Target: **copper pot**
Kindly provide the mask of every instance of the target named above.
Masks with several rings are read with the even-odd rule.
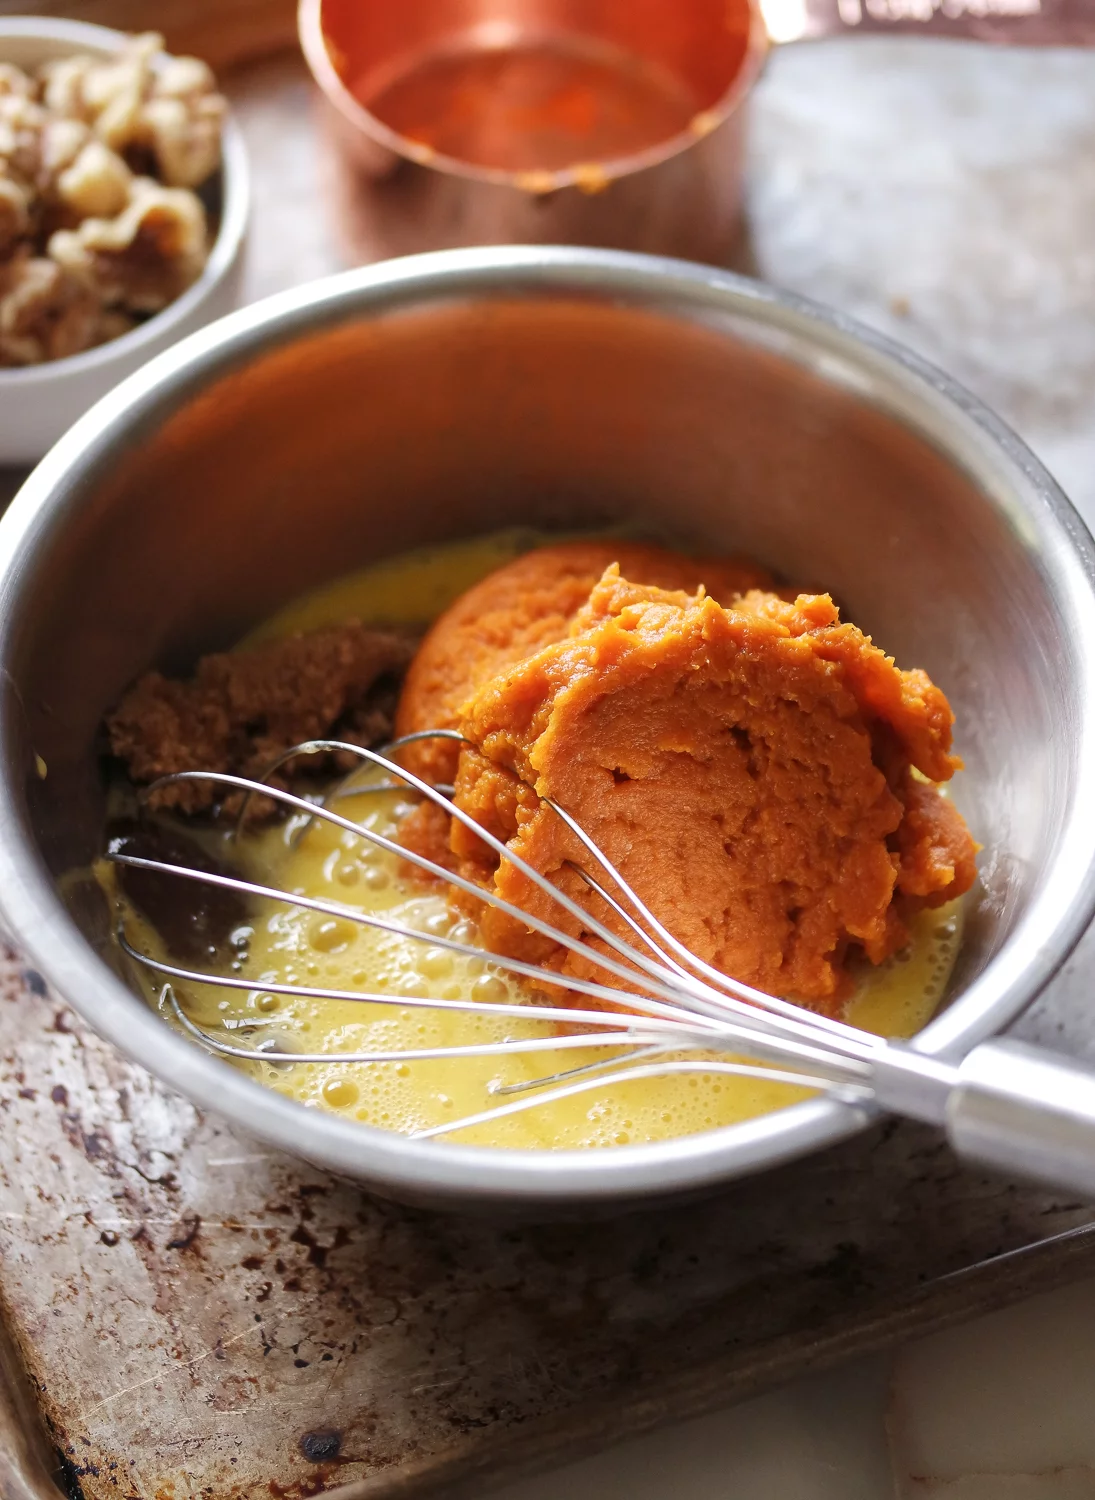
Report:
[[[299,22],[303,51],[320,86],[340,225],[352,259],[364,261],[427,249],[496,243],[570,243],[643,250],[723,264],[733,252],[740,228],[747,98],[773,45],[840,33],[905,32],[1032,45],[1095,45],[1095,7],[1090,0],[300,0]]]

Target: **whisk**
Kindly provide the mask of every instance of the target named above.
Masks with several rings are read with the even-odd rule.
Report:
[[[605,1050],[606,1057],[514,1084],[492,1084],[492,1103],[480,1112],[415,1132],[418,1139],[447,1136],[584,1092],[679,1074],[730,1074],[803,1087],[861,1107],[875,1107],[943,1127],[956,1151],[974,1161],[1095,1195],[1095,1071],[1014,1040],[994,1040],[975,1047],[960,1063],[942,1061],[744,985],[704,962],[676,939],[566,809],[542,797],[589,857],[577,870],[590,897],[579,904],[452,802],[453,787],[429,784],[393,759],[407,745],[430,738],[463,739],[455,730],[411,734],[376,751],[330,738],[292,746],[256,779],[218,772],[185,771],[164,777],[145,790],[144,799],[169,786],[198,780],[243,797],[233,837],[240,838],[254,797],[270,798],[302,820],[298,838],[317,819],[368,842],[510,916],[589,962],[617,984],[567,975],[503,954],[489,955],[495,965],[536,985],[626,1007],[627,1012],[591,1010],[576,1004],[492,1003],[261,981],[263,992],[434,1012],[455,1012],[543,1024],[548,1034],[466,1044],[334,1054],[345,1063],[415,1062],[442,1058]],[[522,873],[604,946],[596,947],[367,826],[338,814],[333,805],[344,797],[406,789],[438,805]],[[484,952],[453,936],[440,936],[342,903],[277,889],[235,875],[136,854],[113,841],[106,857],[125,866],[283,903],[480,959]],[[162,980],[161,1001],[183,1030],[198,1044],[229,1059],[291,1064],[332,1062],[332,1055],[237,1046],[192,1021],[178,1000],[177,983],[253,991],[257,981],[235,973],[202,972],[142,952],[130,942],[122,924],[117,939],[128,958]],[[303,797],[270,783],[279,770],[298,757],[334,751],[356,758],[358,767],[321,797]],[[597,909],[613,912],[628,938],[600,919]],[[375,767],[386,778],[361,784],[362,768]]]

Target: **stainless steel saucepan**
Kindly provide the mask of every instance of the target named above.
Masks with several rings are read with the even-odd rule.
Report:
[[[819,1099],[746,1123],[671,1142],[585,1153],[516,1152],[410,1140],[306,1108],[264,1089],[170,1031],[121,980],[112,961],[106,910],[57,882],[100,850],[104,816],[98,725],[123,688],[152,662],[172,667],[231,639],[305,589],[402,549],[514,524],[590,527],[628,517],[686,545],[744,551],[803,584],[827,587],[901,660],[923,665],[951,696],[966,766],[956,796],[986,852],[947,1006],[916,1044],[928,1056],[956,1059],[1019,1015],[1063,962],[1095,908],[1095,548],[1063,494],[1014,435],[946,377],[886,340],[792,297],[712,269],[615,253],[544,248],[448,252],[365,269],[273,298],[186,340],[107,397],[46,457],[0,524],[0,904],[8,927],[53,987],[105,1036],[180,1091],[281,1147],[409,1202],[532,1209],[630,1204],[698,1190],[827,1145],[864,1127],[869,1111]]]

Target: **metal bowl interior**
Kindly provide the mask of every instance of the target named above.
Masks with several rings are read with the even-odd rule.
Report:
[[[113,968],[105,910],[59,879],[97,854],[104,815],[98,732],[104,712],[135,675],[153,663],[175,668],[234,637],[303,590],[402,549],[521,522],[547,527],[592,526],[626,517],[681,545],[744,551],[805,586],[828,588],[902,662],[923,665],[952,697],[966,767],[955,793],[985,851],[950,1003],[917,1045],[954,1055],[1013,1019],[1064,959],[1095,905],[1095,560],[1091,540],[1062,494],[1015,437],[936,371],[843,320],[734,276],[677,263],[592,251],[505,249],[426,256],[351,273],[242,311],[169,351],[99,404],[42,462],[0,525],[0,901],[8,927],[54,987],[110,1039],[175,1087],[286,1149],[410,1202],[532,1208],[621,1205],[703,1188],[827,1144],[863,1126],[865,1114],[826,1100],[674,1143],[587,1153],[517,1153],[409,1140],[304,1109],[263,1089],[173,1034],[123,983]]]

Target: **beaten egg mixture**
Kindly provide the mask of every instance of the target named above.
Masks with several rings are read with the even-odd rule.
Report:
[[[341,1063],[337,1054],[548,1036],[545,1023],[418,1010],[396,1005],[276,995],[266,985],[296,984],[368,994],[518,1002],[528,997],[523,985],[490,958],[455,955],[430,940],[445,936],[477,944],[475,921],[450,910],[443,888],[409,880],[402,862],[359,836],[301,816],[248,835],[234,854],[251,880],[286,892],[329,901],[413,928],[421,942],[268,898],[232,936],[234,973],[254,984],[245,990],[179,984],[177,994],[191,1020],[235,1045],[281,1052],[330,1053],[332,1061],[301,1064],[240,1061],[237,1065],[271,1088],[302,1103],[405,1134],[471,1116],[502,1102],[492,1090],[606,1059],[604,1049],[407,1062]],[[723,1075],[692,1074],[599,1087],[459,1132],[460,1142],[516,1148],[578,1148],[652,1142],[732,1124],[785,1106],[806,1095],[785,1085]],[[433,617],[467,587],[528,547],[527,535],[511,533],[397,558],[300,601],[262,627],[247,644],[353,617],[365,622],[420,623]],[[876,968],[864,963],[843,1016],[852,1024],[889,1037],[910,1037],[928,1022],[945,991],[961,937],[961,901],[914,915],[909,946]],[[364,827],[392,838],[411,805],[400,793],[372,792],[340,798],[333,810]],[[167,958],[160,937],[133,909],[124,910],[129,938],[140,949]],[[158,1001],[160,985],[142,975],[142,986]],[[117,894],[115,874],[108,866],[103,878]]]

